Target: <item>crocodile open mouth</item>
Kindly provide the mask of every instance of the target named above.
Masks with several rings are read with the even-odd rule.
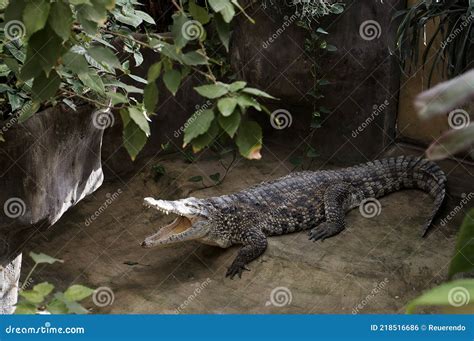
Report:
[[[146,238],[142,244],[143,247],[148,248],[161,245],[166,245],[199,238],[204,235],[202,228],[194,225],[202,218],[197,215],[192,214],[191,210],[180,201],[172,201],[156,200],[152,198],[146,198],[144,204],[150,208],[154,208],[165,214],[174,214],[179,216],[169,224],[160,228],[158,232]]]

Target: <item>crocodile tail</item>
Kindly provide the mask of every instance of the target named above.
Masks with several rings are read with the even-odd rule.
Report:
[[[446,176],[442,169],[434,162],[418,156],[401,156],[397,157],[386,159],[390,170],[392,174],[395,173],[401,188],[414,188],[422,190],[430,194],[430,195],[434,200],[434,204],[429,217],[423,227],[423,231],[422,236],[425,236],[427,232],[445,199],[446,189],[445,189],[447,180]]]

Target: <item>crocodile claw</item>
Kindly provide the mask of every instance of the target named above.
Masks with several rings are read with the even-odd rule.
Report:
[[[332,223],[325,222],[309,231],[308,236],[309,234],[309,240],[313,240],[315,242],[319,240],[323,241],[326,239],[338,234],[339,233],[344,229],[343,227],[339,227],[336,225]]]
[[[232,280],[234,278],[237,274],[240,279],[244,270],[246,271],[250,271],[251,270],[244,265],[246,264],[234,263],[228,268],[228,269],[226,273],[226,277],[228,277]]]

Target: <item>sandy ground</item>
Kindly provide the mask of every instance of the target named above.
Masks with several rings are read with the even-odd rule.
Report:
[[[382,207],[381,214],[371,219],[363,218],[358,210],[351,211],[347,218],[349,228],[343,233],[324,242],[311,243],[304,232],[269,239],[269,246],[264,256],[250,264],[251,272],[245,272],[243,278],[231,280],[225,278],[225,272],[239,248],[222,249],[193,242],[163,249],[144,249],[139,246],[144,238],[172,218],[142,206],[142,197],[181,198],[202,185],[188,181],[191,176],[225,173],[218,161],[210,157],[201,157],[198,163],[190,164],[177,155],[164,160],[156,158],[137,166],[138,171],[135,175],[104,184],[100,190],[69,211],[48,233],[44,234],[24,252],[23,277],[32,265],[27,255],[30,251],[41,252],[63,259],[65,263],[39,267],[33,277],[35,284],[47,280],[62,289],[76,282],[95,288],[108,286],[114,293],[114,303],[104,307],[96,307],[91,300],[84,304],[95,313],[363,313],[402,313],[406,303],[426,289],[434,286],[444,280],[454,247],[457,224],[449,226],[436,226],[426,238],[420,238],[420,229],[431,208],[431,198],[420,191],[406,191],[393,194],[380,200]],[[199,198],[233,192],[264,180],[272,179],[287,174],[292,168],[285,153],[265,150],[263,161],[239,160],[221,185],[192,193]],[[152,166],[163,165],[167,173],[156,182],[153,178]],[[335,167],[322,162],[313,165],[313,169]],[[96,212],[101,212],[91,224],[86,220]],[[116,198],[112,203],[105,208],[106,200]]]

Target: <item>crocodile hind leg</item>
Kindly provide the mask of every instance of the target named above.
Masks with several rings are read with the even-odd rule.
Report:
[[[314,241],[321,240],[337,235],[345,229],[345,213],[352,205],[353,198],[352,195],[355,191],[354,187],[347,183],[341,182],[328,187],[324,194],[324,200],[325,220],[326,221],[309,231],[309,239]]]
[[[240,241],[243,245],[239,251],[237,256],[227,271],[226,276],[232,279],[236,275],[238,275],[240,279],[244,270],[249,271],[246,265],[263,254],[267,247],[267,239],[265,235],[261,230],[256,228],[252,228],[252,229],[245,231],[241,237]]]

